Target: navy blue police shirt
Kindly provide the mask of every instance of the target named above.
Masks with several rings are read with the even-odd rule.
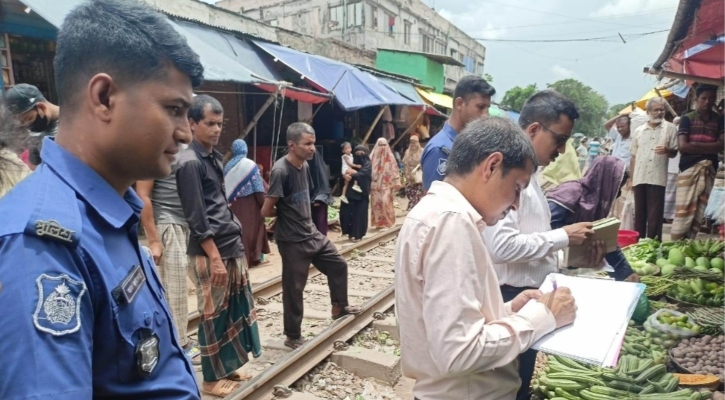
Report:
[[[47,137],[42,148],[43,164],[0,200],[0,307],[3,311],[3,321],[0,325],[0,400],[21,399],[200,399],[193,367],[180,346],[153,261],[139,244],[137,232],[142,202],[131,188],[122,198],[99,174]]]
[[[421,163],[423,174],[423,190],[428,191],[433,181],[439,181],[444,179],[447,160],[453,145],[454,140],[458,133],[446,122],[439,132],[426,144],[421,159]]]

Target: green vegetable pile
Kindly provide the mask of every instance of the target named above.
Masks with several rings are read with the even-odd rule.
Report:
[[[328,221],[332,221],[338,219],[339,215],[339,214],[338,210],[332,207],[328,207],[327,218]]]
[[[669,400],[667,399],[698,400],[709,399],[713,392],[705,391],[698,392],[690,389],[677,390],[679,379],[672,374],[666,372],[665,364],[655,362],[651,359],[640,359],[634,356],[625,355],[621,357],[616,368],[612,369],[585,366],[573,360],[564,357],[554,356],[549,356],[547,366],[537,377],[534,383],[534,389],[538,397],[556,400],[573,400],[577,399],[592,400],[636,399]]]
[[[688,313],[687,311],[687,316],[694,322],[701,327],[701,333],[708,335],[723,335],[723,327],[725,327],[725,314],[721,308],[696,308]]]
[[[675,285],[670,286],[667,291],[667,295],[674,299],[685,302],[704,306],[717,307],[722,307],[725,296],[725,289],[721,283],[715,282],[706,282],[701,278],[692,278],[690,279],[678,279]]]
[[[661,343],[665,348],[669,348],[673,346],[684,337],[696,335],[700,333],[701,327],[689,321],[689,316],[668,310],[662,310],[655,320],[666,327],[659,330],[649,322],[655,317],[652,317],[645,322],[643,326],[646,332],[661,339]],[[669,329],[672,333],[666,333],[667,325],[673,329]],[[679,330],[681,334],[673,333]],[[654,343],[660,343],[658,340]],[[674,313],[679,315],[672,315]]]
[[[623,251],[629,263],[637,273],[644,276],[653,274],[655,270],[651,264],[655,263],[660,269],[661,275],[665,276],[672,275],[677,267],[684,267],[697,271],[714,273],[722,278],[725,265],[725,261],[722,257],[722,253],[725,248],[725,242],[709,240],[704,241],[698,240],[688,240],[676,242],[668,242],[662,243],[652,239],[643,239],[639,243],[626,247]],[[642,270],[641,274],[636,270]]]
[[[630,327],[628,327],[625,335],[623,345],[621,349],[621,354],[632,356],[642,359],[651,359],[655,364],[665,363],[666,359],[667,350],[663,345],[663,340],[660,336],[647,332],[643,332],[633,327],[634,321],[630,321]],[[668,337],[664,340],[670,340]],[[674,343],[667,343],[673,345]]]

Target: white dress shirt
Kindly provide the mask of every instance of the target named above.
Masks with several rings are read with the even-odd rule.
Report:
[[[512,211],[494,226],[486,229],[482,234],[491,256],[500,283],[516,287],[531,287],[538,288],[544,281],[548,273],[558,272],[558,251],[569,246],[568,234],[562,229],[552,230],[550,225],[551,215],[547,200],[536,179],[536,174],[532,174],[529,185],[521,194],[519,207],[517,211]]]
[[[413,392],[416,397],[423,400],[445,400],[514,399],[520,384],[517,357],[541,337],[556,328],[554,315],[541,303],[531,301],[516,313],[512,313],[510,303],[504,304],[496,275],[481,234],[486,226],[482,218],[454,186],[442,181],[434,181],[427,195],[407,215],[398,237],[395,259],[396,312],[401,338],[401,363],[403,375],[416,380]]]

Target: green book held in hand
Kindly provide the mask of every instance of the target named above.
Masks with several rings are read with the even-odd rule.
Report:
[[[615,218],[606,218],[593,222],[594,235],[588,239],[580,246],[570,246],[567,265],[574,267],[585,267],[589,261],[590,255],[590,248],[592,241],[604,241],[606,250],[605,254],[616,250],[618,246],[618,234],[621,223],[619,219]]]

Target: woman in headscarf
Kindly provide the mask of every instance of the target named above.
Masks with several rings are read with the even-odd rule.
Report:
[[[394,192],[401,187],[400,180],[400,171],[393,153],[390,148],[386,139],[379,138],[373,150],[371,158],[372,168],[371,199],[372,207],[371,222],[373,227],[381,229],[386,229],[394,226],[396,219],[394,205]]]
[[[311,182],[310,189],[310,193],[312,209],[312,219],[318,230],[321,233],[326,236],[328,231],[328,206],[332,204],[333,200],[329,184],[329,178],[324,161],[319,153],[315,152],[313,159],[308,162]]]
[[[361,240],[367,232],[368,226],[368,214],[372,175],[372,165],[366,146],[357,146],[354,150],[353,163],[362,167],[359,169],[349,168],[344,179],[348,181],[356,180],[362,192],[350,191],[348,198],[349,204],[342,203],[340,210],[340,222],[343,235],[347,235],[354,242]]]
[[[615,157],[606,155],[595,158],[582,179],[565,182],[547,193],[547,197],[551,214],[551,229],[557,229],[577,222],[593,222],[607,217],[627,178],[625,162]],[[624,280],[638,282],[639,278],[631,268],[620,248],[605,255],[605,259],[613,271],[608,271],[609,275],[620,281]]]
[[[403,164],[406,182],[405,189],[405,193],[408,200],[408,205],[407,210],[411,210],[419,201],[423,194],[422,182],[415,182],[414,171],[420,164],[423,150],[420,144],[418,136],[411,136],[409,146],[403,158]]]
[[[224,177],[227,194],[227,199],[232,211],[242,224],[242,240],[249,267],[261,264],[262,255],[271,253],[261,210],[265,197],[264,184],[257,166],[253,161],[247,158],[248,148],[245,140],[237,139],[232,143],[232,158],[226,165],[224,169]]]
[[[551,163],[538,174],[538,178],[540,186],[543,192],[546,193],[563,183],[569,181],[581,179],[582,175],[575,149],[573,145],[574,139],[569,139],[566,144],[566,151],[557,157],[555,161]]]

